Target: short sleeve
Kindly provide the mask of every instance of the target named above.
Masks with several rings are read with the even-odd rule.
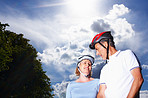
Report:
[[[100,80],[101,79],[97,79],[97,92],[99,92]]]
[[[67,87],[66,94],[66,98],[72,98],[71,95],[71,85],[70,84],[72,83],[69,83]]]
[[[102,70],[101,69],[100,80],[100,84],[106,84],[105,80],[106,74],[105,76],[105,71],[104,66]]]
[[[125,59],[127,67],[129,71],[133,70],[135,68],[140,67],[139,63],[135,55],[131,50],[127,50],[126,53],[126,57],[125,55],[126,58]]]

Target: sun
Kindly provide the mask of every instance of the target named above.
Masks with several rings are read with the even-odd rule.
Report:
[[[96,10],[95,7],[96,9],[96,4],[97,0],[68,0],[68,7],[69,13],[74,14],[72,15],[83,16],[92,16],[90,15],[95,14]]]

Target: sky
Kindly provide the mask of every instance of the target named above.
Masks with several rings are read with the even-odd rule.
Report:
[[[136,55],[141,63],[142,71],[144,82],[141,88],[141,97],[144,98],[148,97],[148,45],[148,38],[147,34],[148,30],[148,12],[147,14],[148,6],[147,8],[148,0],[0,0],[0,22],[7,23],[11,26],[6,28],[18,34],[22,33],[25,38],[29,39],[31,44],[35,47],[38,52],[38,59],[41,59],[42,66],[47,75],[51,80],[52,86],[54,89],[55,98],[64,98],[67,84],[71,81],[77,78],[74,74],[78,57],[85,54],[90,54],[96,58],[95,65],[93,69],[93,77],[99,78],[100,71],[104,64],[105,64],[101,57],[95,55],[95,51],[89,49],[89,45],[93,37],[97,34],[104,31],[111,31],[114,38],[115,43],[117,50],[122,50],[131,49]]]

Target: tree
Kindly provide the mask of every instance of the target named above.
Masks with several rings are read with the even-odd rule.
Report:
[[[53,90],[50,86],[51,86],[50,78],[47,77],[45,73],[47,72],[43,71],[42,66],[40,60],[37,59],[37,52],[35,48],[27,42],[29,42],[29,40],[25,38],[23,38],[23,34],[17,34],[8,30],[6,30],[6,27],[10,25],[6,24],[1,24],[1,21],[0,24],[0,96],[5,98],[6,97],[12,97],[16,98],[20,97],[31,98],[52,98],[53,96],[53,94],[51,94]]]

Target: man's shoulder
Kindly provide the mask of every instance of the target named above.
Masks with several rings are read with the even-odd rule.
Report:
[[[133,54],[132,50],[128,49],[126,50],[124,50],[120,51],[120,55],[125,55],[126,56],[132,54]]]
[[[105,64],[101,70],[101,72],[103,72],[107,70],[108,68],[107,64],[108,66],[108,64],[109,63]]]
[[[120,51],[122,52],[132,52],[132,50],[128,49],[124,50]]]

